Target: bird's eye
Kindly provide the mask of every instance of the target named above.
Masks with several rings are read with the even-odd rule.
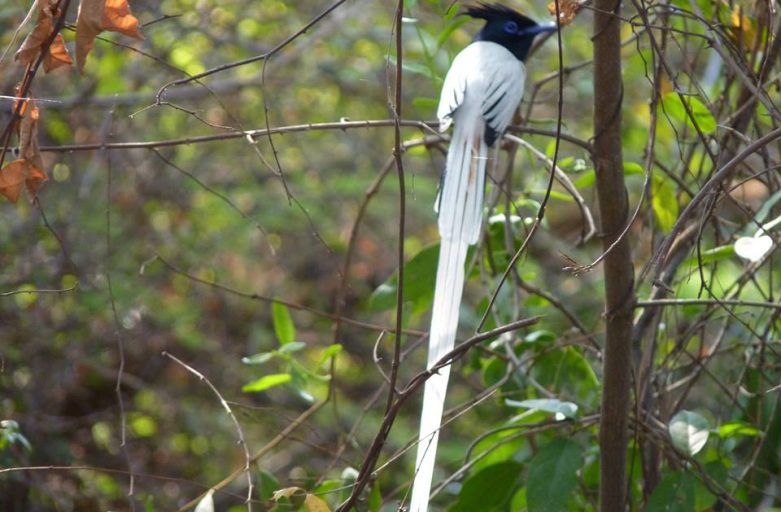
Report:
[[[509,21],[505,23],[503,28],[505,33],[513,35],[518,33],[518,24],[514,21]]]

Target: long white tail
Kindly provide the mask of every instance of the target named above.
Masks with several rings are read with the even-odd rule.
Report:
[[[461,111],[455,126],[448,153],[445,173],[438,203],[439,223],[441,242],[430,330],[428,365],[429,369],[454,347],[465,276],[464,269],[468,246],[477,242],[480,233],[486,162],[488,150],[483,137],[484,124],[481,119],[469,122],[465,118],[470,112]],[[410,512],[427,512],[445,397],[450,370],[448,366],[442,368],[428,379],[425,385],[416,464],[416,472],[413,484]]]

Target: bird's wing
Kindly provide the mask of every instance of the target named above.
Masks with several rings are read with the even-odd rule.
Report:
[[[495,43],[477,40],[468,46],[456,56],[446,76],[441,93],[437,114],[440,124],[440,130],[444,131],[452,124],[457,110],[466,102],[480,102],[482,117],[486,124],[486,143],[491,146],[496,137],[504,132],[511,121],[514,112],[522,99],[525,76],[525,67],[505,48]]]
[[[486,126],[485,142],[491,147],[497,137],[503,134],[512,119],[514,113],[520,103],[523,93],[523,85],[525,77],[524,65],[516,60],[512,63],[498,62],[487,65],[484,70],[485,80],[485,88],[482,97],[481,110]]]
[[[468,62],[465,62],[466,65],[455,65],[461,60],[471,60],[471,56],[462,57],[467,52],[466,49],[457,55],[446,76],[441,92],[437,113],[437,117],[440,122],[440,131],[446,131],[452,123],[454,113],[463,102],[465,97],[468,77]]]

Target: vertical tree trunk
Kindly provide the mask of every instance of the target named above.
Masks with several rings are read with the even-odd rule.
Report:
[[[627,237],[615,242],[624,230],[628,217],[628,201],[624,182],[621,140],[621,106],[623,93],[621,72],[619,0],[594,0],[594,153],[604,250],[609,251],[603,263],[606,301],[605,311],[606,337],[603,355],[603,390],[600,431],[601,467],[600,498],[601,512],[617,512],[625,510],[626,496],[627,422],[631,384],[631,334],[634,299],[632,262]]]

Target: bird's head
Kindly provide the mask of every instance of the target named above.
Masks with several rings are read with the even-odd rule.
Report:
[[[557,30],[556,24],[539,25],[533,20],[505,6],[498,4],[479,3],[466,9],[465,13],[471,17],[485,20],[486,24],[475,37],[476,40],[489,41],[500,44],[509,50],[521,61],[525,59],[536,35]]]

